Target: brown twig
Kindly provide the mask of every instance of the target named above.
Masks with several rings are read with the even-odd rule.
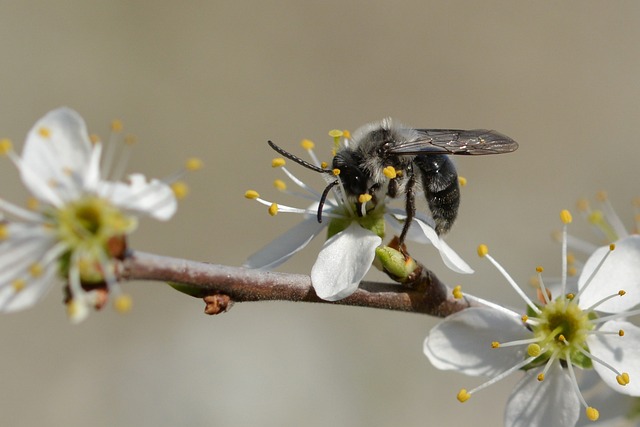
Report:
[[[359,289],[351,296],[335,302],[331,302],[320,299],[314,292],[309,276],[257,270],[205,263],[138,252],[133,252],[124,260],[120,278],[124,280],[150,280],[170,282],[178,289],[195,297],[206,298],[207,310],[214,314],[228,310],[234,302],[273,301],[310,302],[365,307],[426,314],[441,317],[445,317],[468,307],[483,304],[474,299],[455,299],[450,289],[426,268],[421,268],[416,278],[409,287],[403,285],[374,282],[362,282]]]

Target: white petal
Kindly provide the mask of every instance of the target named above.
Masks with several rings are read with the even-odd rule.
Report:
[[[618,384],[614,373],[596,361],[593,362],[594,368],[606,384],[619,393],[635,396],[640,396],[640,328],[627,321],[608,321],[601,326],[600,331],[618,332],[621,328],[625,333],[622,338],[616,334],[608,335],[590,335],[587,342],[591,353],[620,371],[629,373],[630,383],[623,387]]]
[[[145,214],[153,217],[159,220],[168,220],[175,212],[177,208],[177,202],[174,194],[170,186],[163,182],[155,179],[148,182],[144,176],[140,174],[133,174],[128,177],[130,184],[118,183],[102,182],[98,191],[99,195],[108,199],[115,205],[121,208],[140,214]]]
[[[580,297],[579,305],[583,308],[587,308],[608,296],[622,290],[626,291],[626,296],[614,298],[597,307],[598,311],[610,313],[618,313],[628,310],[640,303],[640,235],[634,235],[617,242],[615,249],[597,272],[591,283]],[[605,254],[609,251],[609,247],[601,247],[586,261],[578,283],[580,290],[591,275]]]
[[[340,300],[350,295],[357,290],[359,283],[371,266],[375,256],[375,249],[381,244],[382,239],[370,231],[361,227],[356,223],[352,223],[348,228],[327,240],[319,254],[311,272],[311,280],[317,295],[321,298],[330,301]]]
[[[523,346],[495,348],[490,347],[493,341],[506,342],[530,338],[531,334],[523,325],[515,313],[513,316],[488,308],[469,308],[450,316],[431,330],[424,342],[424,353],[436,368],[444,370],[455,370],[462,373],[475,376],[479,375],[494,376],[505,371],[524,359]]]
[[[257,252],[250,256],[244,264],[246,268],[267,269],[271,269],[280,265],[286,261],[292,256],[304,248],[315,236],[319,234],[326,224],[318,223],[316,217],[306,219],[271,242]]]
[[[59,205],[62,200],[67,200],[78,197],[83,188],[85,178],[90,167],[92,148],[84,120],[77,112],[68,108],[59,108],[48,113],[35,124],[28,134],[23,151],[20,166],[22,180],[36,198],[51,204]],[[43,129],[48,133],[48,137],[43,136]]]
[[[510,427],[574,427],[580,414],[581,406],[577,396],[573,389],[569,375],[561,367],[556,361],[545,375],[545,379],[541,382],[536,379],[540,370],[535,369],[528,371],[525,376],[515,387],[507,403],[505,414],[505,426]]]
[[[474,272],[468,264],[443,240],[438,235],[435,230],[429,223],[422,219],[423,215],[418,215],[412,220],[412,224],[407,235],[407,240],[411,240],[420,243],[430,243],[438,250],[443,261],[447,267],[456,272],[463,274],[470,274]],[[398,230],[402,230],[402,223],[397,219],[405,219],[407,215],[396,210],[390,210],[391,215],[386,215],[386,218],[391,227]]]
[[[9,223],[8,228],[9,236],[0,245],[0,312],[10,312],[26,308],[34,304],[41,299],[55,282],[55,277],[58,267],[57,263],[51,263],[47,266],[43,266],[44,270],[39,277],[32,277],[29,273],[29,269],[33,264],[41,262],[45,255],[55,244],[55,237],[42,227],[33,224]],[[25,280],[25,287],[17,293],[12,284],[17,280]]]

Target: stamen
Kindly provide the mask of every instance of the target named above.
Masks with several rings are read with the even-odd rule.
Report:
[[[579,298],[581,294],[585,291],[592,282],[592,280],[600,269],[606,260],[610,255],[615,248],[615,244],[611,244],[609,247],[609,251],[605,254],[599,263],[588,278],[584,285],[582,287],[578,292],[576,296],[578,298]]]
[[[470,395],[490,386],[496,383],[505,378],[514,372],[520,369],[533,361],[537,357],[528,357],[507,370],[486,382],[471,390],[467,392]]]
[[[480,257],[484,257],[488,259],[494,266],[503,276],[516,292],[535,313],[540,314],[541,311],[531,300],[517,284],[514,280],[504,268],[494,259],[489,255],[487,246],[483,244],[478,247],[478,254]]]
[[[308,139],[302,139],[301,144],[302,148],[306,150],[311,158],[314,164],[323,168],[323,170],[327,166],[323,166],[315,154],[313,150],[314,146],[315,148],[315,143],[312,141]]]
[[[273,160],[272,158],[271,166],[274,168],[281,167],[285,165],[286,163],[284,159],[282,158],[274,158]]]
[[[610,241],[614,241],[623,238],[628,237],[628,233],[622,221],[613,208],[607,196],[606,192],[601,191],[597,193],[597,198],[601,203],[603,212],[606,219],[609,225],[613,230],[617,238]]]
[[[276,203],[272,203],[269,207],[268,211],[271,216],[275,216],[278,212],[278,206]]]
[[[540,266],[536,268],[538,282],[540,287],[540,293],[544,304],[549,304],[549,303],[551,299],[550,291],[546,289],[545,285],[544,284],[542,276],[543,268]]]
[[[616,375],[616,378],[623,377],[626,373],[627,384],[629,376],[628,373],[621,372],[608,363],[601,359],[593,355],[593,354],[581,347],[579,347],[578,350],[593,361],[597,362],[608,369]],[[619,385],[625,385],[624,383]]]
[[[597,307],[607,301],[614,298],[623,296],[627,293],[623,290],[618,291],[618,292],[608,296],[595,303],[591,306],[588,308],[584,309],[584,311],[588,312],[592,311]]]
[[[182,181],[178,181],[171,184],[171,188],[174,194],[178,200],[184,199],[187,195],[189,192],[189,188],[187,184]]]
[[[462,299],[463,297],[462,289],[461,285],[456,285],[458,286],[455,286],[452,292],[453,295],[455,299]]]
[[[570,381],[576,395],[582,404],[586,409],[590,408],[586,402],[579,388],[571,360],[569,351],[566,351],[564,355],[565,355],[565,359],[567,363],[567,367],[569,372],[569,374],[571,381]]]
[[[285,182],[279,179],[275,179],[273,183],[274,187],[280,191],[286,191],[287,187]]]

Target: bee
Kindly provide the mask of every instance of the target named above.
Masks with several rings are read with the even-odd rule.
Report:
[[[398,245],[403,243],[416,212],[415,200],[416,193],[423,192],[438,235],[446,234],[451,228],[457,216],[460,202],[460,191],[456,169],[449,155],[479,155],[509,153],[518,149],[518,143],[509,137],[493,130],[414,129],[395,122],[390,117],[381,121],[368,124],[357,130],[347,145],[338,148],[332,161],[332,169],[319,167],[303,160],[279,147],[271,141],[267,142],[275,151],[287,158],[312,170],[337,176],[323,191],[317,213],[318,222],[322,222],[322,208],[330,190],[340,183],[348,201],[355,204],[357,212],[361,212],[360,195],[370,194],[374,203],[382,196],[397,198],[404,195],[406,216]],[[389,179],[384,172],[387,167],[392,167],[396,174],[395,178]],[[339,169],[339,175],[334,175],[334,169]]]

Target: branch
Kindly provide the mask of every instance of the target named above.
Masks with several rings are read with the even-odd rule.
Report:
[[[215,314],[225,311],[235,302],[268,301],[312,302],[327,304],[355,306],[425,314],[440,317],[444,317],[472,306],[486,306],[483,301],[472,297],[454,298],[450,289],[426,268],[421,268],[416,279],[412,281],[411,287],[401,285],[375,282],[362,282],[359,289],[352,295],[339,301],[331,302],[320,299],[314,292],[309,276],[257,270],[205,263],[138,252],[133,252],[124,259],[120,278],[126,280],[149,280],[169,282],[178,289],[195,297],[204,298],[207,304],[206,313]]]

